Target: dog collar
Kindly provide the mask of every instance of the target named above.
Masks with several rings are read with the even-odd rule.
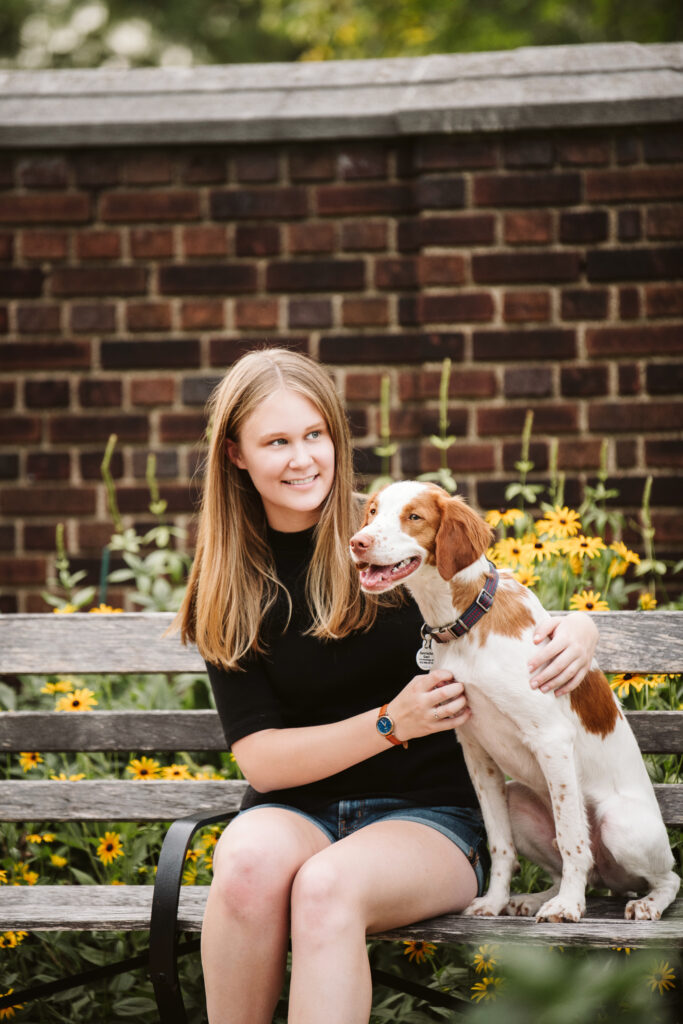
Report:
[[[425,622],[421,628],[421,633],[423,644],[417,655],[417,662],[419,667],[427,669],[432,667],[434,658],[431,648],[432,639],[438,643],[445,643],[461,637],[471,629],[491,608],[497,588],[499,579],[498,571],[493,563],[488,561],[489,572],[484,586],[475,600],[455,622],[441,627],[431,627]]]

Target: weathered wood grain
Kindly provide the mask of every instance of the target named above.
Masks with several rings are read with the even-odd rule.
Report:
[[[0,781],[0,820],[28,822],[43,821],[110,821],[169,822],[180,817],[225,812],[227,818],[238,810],[247,784],[238,780],[194,781],[151,780],[147,781],[119,780],[83,780],[75,782],[56,780],[36,781],[22,780]]]
[[[659,922],[630,922],[623,919],[624,899],[589,899],[586,918],[577,924],[539,923],[532,919],[499,917],[495,918],[466,918],[456,915],[447,915],[378,934],[372,937],[393,940],[422,940],[439,942],[478,943],[507,941],[570,946],[648,946],[672,948],[683,946],[683,899],[676,900]],[[77,930],[146,930],[149,926],[153,890],[151,886],[38,886],[0,888],[0,930],[60,930],[66,928]],[[197,931],[201,929],[208,886],[182,886],[180,896],[178,926],[180,930]]]
[[[91,711],[86,713],[40,712],[0,712],[0,751],[9,752],[36,750],[42,752],[110,751],[129,752],[195,751],[225,751],[226,743],[217,713],[211,710],[183,711]],[[676,711],[627,712],[626,716],[644,753],[683,752],[683,714]]]
[[[126,613],[114,615],[76,614],[69,615],[0,615],[0,674],[36,673],[41,674],[71,673],[202,672],[206,669],[195,647],[183,647],[177,636],[163,637],[173,618],[169,613]],[[602,669],[612,672],[683,672],[683,611],[630,612],[630,611],[592,613],[600,632],[597,656]]]

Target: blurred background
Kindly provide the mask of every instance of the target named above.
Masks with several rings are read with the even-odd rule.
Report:
[[[250,62],[370,58],[506,49],[527,46],[628,41],[646,43],[669,42],[683,39],[683,3],[679,0],[433,0],[0,0],[0,66],[20,69],[98,67],[181,66]]]

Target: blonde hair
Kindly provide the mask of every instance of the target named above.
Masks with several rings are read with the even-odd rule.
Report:
[[[307,576],[306,593],[312,624],[308,632],[320,638],[340,638],[373,625],[378,601],[363,595],[348,550],[348,540],[360,524],[360,504],[353,491],[352,447],[348,424],[340,399],[327,373],[312,358],[280,348],[270,348],[248,353],[231,367],[208,401],[211,435],[200,514],[196,552],[184,600],[174,622],[184,643],[195,642],[202,656],[208,661],[234,671],[247,653],[266,651],[261,624],[283,586],[278,579],[266,532],[267,523],[262,501],[246,470],[239,469],[227,455],[227,440],[238,441],[242,425],[264,399],[283,386],[306,397],[317,407],[326,422],[335,451],[334,481],[314,533],[315,545]]]

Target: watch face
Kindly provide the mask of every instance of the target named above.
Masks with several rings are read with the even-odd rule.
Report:
[[[393,730],[393,720],[388,716],[385,715],[378,718],[377,723],[377,730],[384,736],[391,734]]]

